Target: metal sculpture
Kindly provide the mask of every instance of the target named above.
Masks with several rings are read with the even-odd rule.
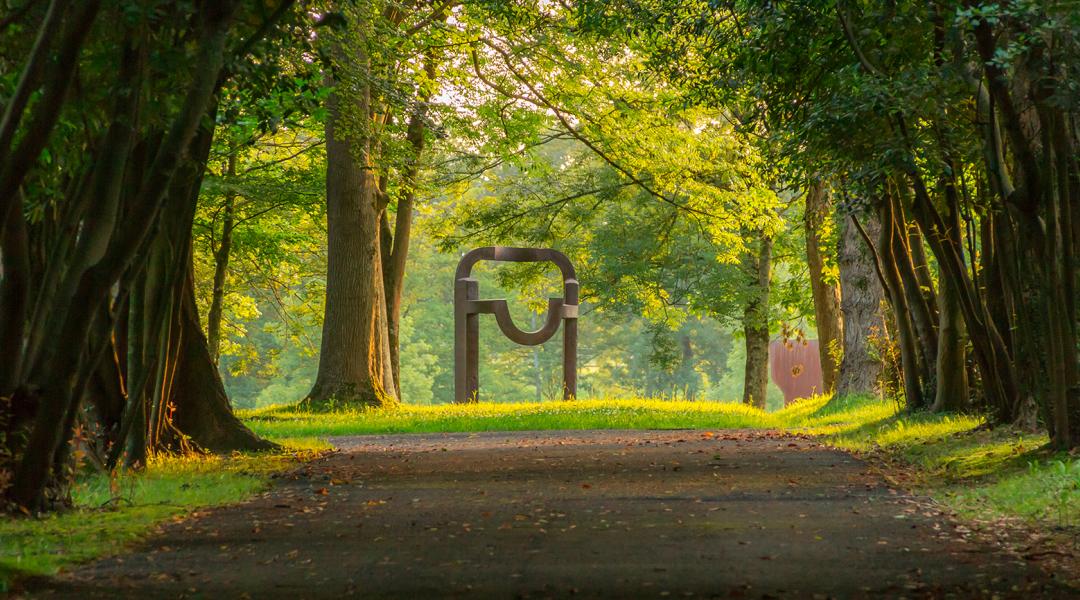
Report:
[[[455,402],[474,402],[478,399],[479,335],[479,315],[494,314],[500,330],[511,340],[521,345],[532,346],[544,343],[558,331],[561,321],[563,325],[563,399],[571,399],[576,396],[577,340],[577,328],[579,289],[574,268],[564,253],[551,249],[504,247],[485,247],[472,250],[461,259],[456,270],[454,296],[455,334]],[[529,332],[523,331],[515,327],[505,299],[479,299],[478,281],[470,276],[473,265],[482,260],[513,262],[552,262],[561,270],[564,298],[549,298],[546,321],[540,329]]]
[[[818,340],[786,340],[778,339],[771,342],[769,350],[770,369],[772,380],[783,393],[785,406],[801,398],[807,398],[824,392],[822,366],[821,368]]]

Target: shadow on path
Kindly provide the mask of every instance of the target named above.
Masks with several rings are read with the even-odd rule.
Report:
[[[889,488],[857,459],[807,440],[764,433],[677,431],[584,431],[360,436],[332,440],[342,451],[286,477],[275,489],[245,504],[209,511],[166,528],[132,553],[96,562],[35,583],[34,597],[81,598],[335,598],[352,594],[364,597],[588,597],[857,598],[861,597],[1064,598],[1077,594],[1056,585],[1025,562],[956,536],[948,519],[935,515],[918,499]]]

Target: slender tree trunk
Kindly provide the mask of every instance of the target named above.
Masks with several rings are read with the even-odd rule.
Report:
[[[900,352],[903,384],[906,407],[910,410],[921,408],[925,402],[920,379],[920,361],[916,329],[912,322],[908,298],[897,263],[906,258],[896,256],[897,247],[894,241],[896,233],[896,226],[890,201],[886,199],[881,208],[881,231],[877,248],[881,261],[886,291],[896,324],[897,335],[896,337]]]
[[[936,396],[931,410],[938,411],[958,411],[967,408],[970,394],[968,378],[965,331],[965,323],[961,312],[959,299],[951,286],[939,285],[939,306],[938,347],[936,366]],[[949,214],[949,235],[954,245],[958,246],[962,245],[959,206],[951,206]]]
[[[870,342],[872,337],[882,337],[885,331],[882,310],[884,291],[875,270],[873,253],[863,240],[850,218],[837,218],[840,225],[840,240],[838,256],[841,290],[841,310],[843,317],[843,354],[836,391],[838,397],[860,395],[878,395],[883,364],[873,357]],[[868,218],[864,226],[871,237],[878,234],[880,226],[876,218]]]
[[[819,344],[819,351],[823,377],[823,383],[826,393],[835,391],[840,365],[839,356],[842,352],[843,326],[840,303],[841,299],[839,285],[825,280],[825,262],[823,252],[823,239],[824,225],[828,219],[828,190],[822,181],[814,181],[806,193],[806,205],[804,215],[806,242],[806,250]]]
[[[211,304],[208,311],[207,337],[210,355],[215,365],[219,364],[225,281],[228,271],[233,235],[235,202],[236,194],[229,192],[226,196],[223,211],[223,222],[222,233],[218,248],[214,251],[215,269],[214,273]],[[227,175],[236,176],[236,157],[235,152],[228,157]]]
[[[919,275],[916,255],[921,253],[921,246],[915,251],[909,244],[912,226],[908,222],[900,199],[887,192],[885,200],[889,207],[888,219],[894,227],[889,237],[890,249],[886,254],[891,257],[906,304],[914,336],[917,364],[917,374],[921,383],[921,399],[925,401],[933,396],[936,387],[935,368],[938,342],[937,337],[937,316],[931,305],[936,305],[933,286],[927,275],[926,280]]]
[[[414,206],[416,197],[421,160],[425,146],[426,132],[427,106],[432,90],[426,87],[419,95],[416,108],[410,116],[407,128],[406,138],[412,153],[408,159],[402,177],[403,193],[397,204],[392,241],[384,240],[384,247],[389,246],[389,252],[386,256],[385,283],[391,368],[394,376],[394,384],[397,396],[401,397],[400,382],[400,341],[399,336],[403,288],[411,235]],[[424,71],[429,81],[436,81],[438,55],[433,49],[425,53]],[[448,13],[443,13],[442,17],[444,21]]]
[[[423,112],[416,112],[410,119],[407,136],[414,155],[405,170],[403,182],[406,188],[397,205],[392,241],[388,244],[390,248],[385,270],[385,296],[387,303],[387,325],[390,354],[390,367],[394,376],[394,386],[396,394],[400,398],[400,343],[399,334],[405,273],[411,237],[411,231],[420,157],[424,149],[425,129]],[[388,231],[390,227],[384,227],[383,232]]]
[[[743,324],[746,349],[746,358],[744,376],[743,403],[765,409],[768,384],[769,362],[768,352],[769,342],[769,316],[772,249],[773,243],[770,238],[763,236],[759,240],[756,254],[744,256],[744,268],[748,276],[751,297],[744,308]]]
[[[679,335],[681,351],[680,363],[677,374],[677,382],[683,395],[686,400],[691,401],[695,400],[700,386],[699,375],[695,368],[695,359],[692,341],[689,335],[685,331]]]

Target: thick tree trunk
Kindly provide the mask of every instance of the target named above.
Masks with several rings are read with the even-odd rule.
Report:
[[[763,236],[759,239],[757,251],[752,255],[748,254],[744,257],[744,268],[746,272],[751,296],[744,309],[743,324],[746,349],[743,394],[742,403],[764,409],[766,405],[769,367],[768,349],[769,345],[769,316],[772,249],[773,243],[770,238]]]
[[[959,305],[959,301],[948,286],[941,286],[938,350],[936,367],[937,389],[932,411],[957,411],[967,408],[969,393],[966,360],[966,343],[964,337],[964,324]]]
[[[200,14],[197,64],[183,102],[141,185],[131,196],[132,214],[123,227],[112,231],[107,250],[95,264],[72,270],[65,275],[70,283],[62,286],[54,305],[63,313],[50,315],[51,319],[41,324],[40,338],[51,342],[25,366],[29,383],[36,386],[37,407],[34,422],[21,456],[8,496],[16,505],[36,509],[48,503],[47,489],[52,481],[65,478],[53,468],[58,455],[67,451],[62,446],[70,442],[66,425],[85,392],[81,386],[90,380],[88,375],[95,367],[88,337],[99,311],[112,301],[112,289],[134,262],[149,233],[155,226],[170,183],[218,86],[228,28],[236,4],[223,2]],[[99,231],[87,231],[86,236],[97,236]]]
[[[837,221],[840,225],[840,239],[838,256],[841,290],[841,311],[843,318],[843,354],[836,391],[838,397],[853,395],[878,395],[882,373],[882,364],[872,356],[870,341],[873,336],[881,337],[884,333],[884,323],[882,312],[884,292],[875,270],[873,253],[863,240],[851,219],[838,217]],[[881,227],[876,218],[867,218],[864,226],[870,236],[876,236]]]
[[[214,131],[203,127],[194,141],[190,158],[174,177],[169,191],[170,201],[150,250],[141,282],[141,327],[130,336],[129,343],[139,355],[129,370],[133,379],[149,378],[149,385],[130,382],[133,392],[128,401],[144,405],[132,408],[139,417],[130,428],[127,462],[132,465],[142,464],[148,452],[186,449],[189,442],[199,449],[219,453],[275,448],[274,444],[258,438],[233,415],[230,404],[202,331],[194,295],[191,235],[200,186]]]
[[[11,398],[20,380],[23,360],[23,341],[26,331],[31,281],[31,269],[26,219],[22,214],[21,197],[18,205],[9,215],[5,224],[0,216],[0,286],[0,361],[0,398]],[[0,414],[7,411],[0,405]]]
[[[824,225],[828,219],[828,190],[822,181],[814,181],[806,193],[806,205],[804,215],[807,260],[815,313],[815,321],[818,334],[820,359],[822,368],[824,391],[827,393],[835,390],[839,371],[839,355],[842,351],[843,327],[840,304],[841,300],[839,285],[825,279],[825,262],[823,252],[823,239]]]
[[[195,300],[192,271],[188,268],[179,290],[179,305],[176,317],[176,327],[179,343],[171,395],[175,411],[172,417],[174,427],[189,438],[198,448],[215,453],[228,453],[234,451],[253,451],[274,449],[277,445],[258,437],[234,415],[219,372],[210,355],[206,339],[202,333]]]
[[[931,410],[938,411],[958,411],[968,408],[970,390],[968,380],[965,329],[965,324],[960,307],[960,301],[954,289],[946,285],[939,285],[939,306],[938,347],[936,367],[936,396]],[[954,246],[961,247],[963,243],[958,205],[952,205],[949,211],[949,236]],[[954,189],[949,188],[951,193],[951,198],[956,199]]]
[[[348,100],[334,92],[327,101],[330,111],[326,127],[328,256],[325,312],[318,373],[313,387],[305,401],[308,406],[349,405],[382,406],[397,402],[390,352],[385,285],[383,277],[380,232],[382,215],[378,203],[376,182],[372,172],[371,139],[337,133],[344,112],[340,104]],[[359,93],[355,108],[363,115],[370,115],[370,92],[365,89]]]

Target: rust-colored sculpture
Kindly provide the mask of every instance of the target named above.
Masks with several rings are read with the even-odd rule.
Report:
[[[553,336],[563,320],[563,399],[573,399],[576,395],[577,339],[578,297],[579,289],[574,268],[564,253],[551,249],[518,248],[512,247],[485,247],[472,250],[461,259],[456,270],[454,300],[455,324],[455,402],[474,402],[478,399],[479,333],[479,314],[494,314],[500,330],[514,342],[528,346],[542,344]],[[564,298],[549,298],[546,322],[540,329],[530,332],[521,331],[514,325],[505,299],[479,300],[478,281],[470,276],[472,267],[481,260],[516,262],[552,262],[560,269],[563,280]]]
[[[801,398],[806,398],[816,394],[824,393],[823,377],[817,340],[778,340],[771,341],[769,352],[772,381],[780,388],[784,395],[785,406]]]

